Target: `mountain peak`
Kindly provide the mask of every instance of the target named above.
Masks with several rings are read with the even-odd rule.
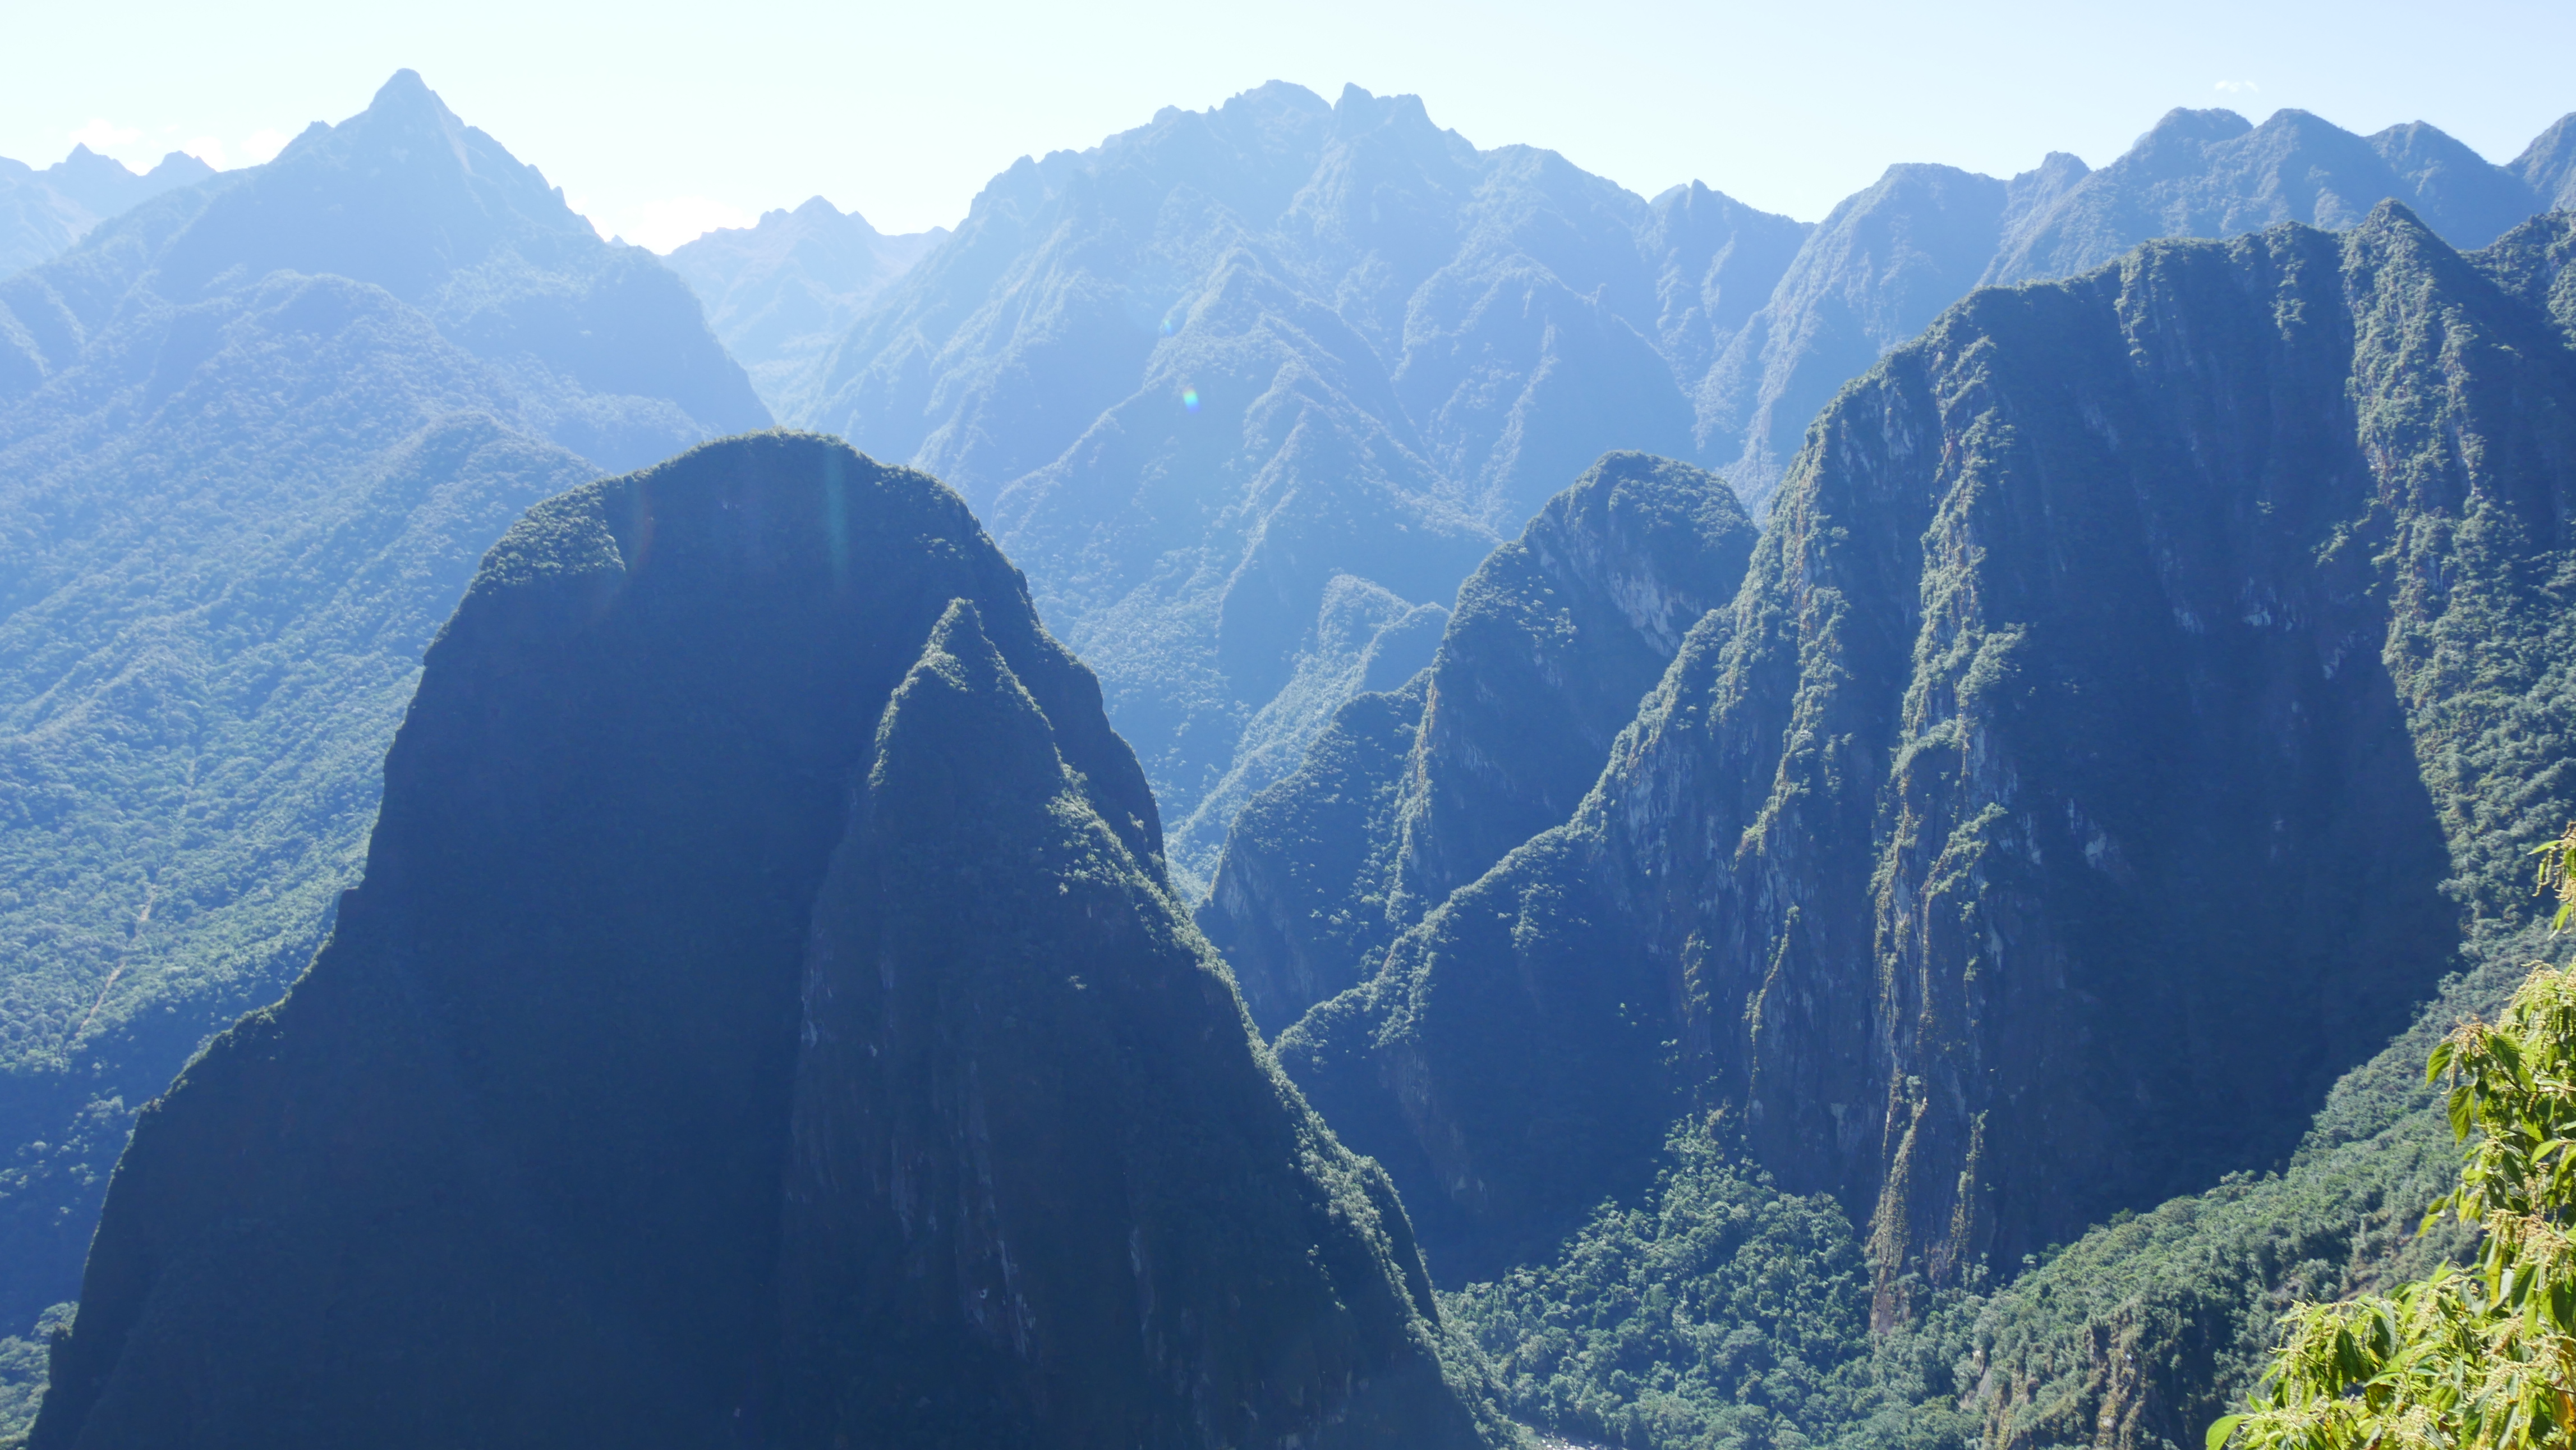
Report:
[[[1047,719],[984,631],[980,612],[970,599],[950,601],[931,631],[921,654],[890,698],[879,727],[869,777],[870,792],[900,791],[919,809],[898,809],[891,814],[906,830],[944,833],[965,822],[1007,833],[1018,819],[1035,815],[1067,782]]]
[[[2224,108],[2177,108],[2169,111],[2132,145],[2131,155],[2178,145],[2200,147],[2236,138],[2254,130],[2254,125],[2238,112]]]
[[[370,100],[369,111],[431,110],[440,115],[449,115],[443,104],[417,71],[407,67],[396,70]]]

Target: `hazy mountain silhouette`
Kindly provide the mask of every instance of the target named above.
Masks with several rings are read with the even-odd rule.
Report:
[[[1720,469],[1758,518],[1814,415],[1841,387],[1978,285],[2078,273],[2155,236],[2234,233],[2288,219],[2341,228],[2395,196],[2460,245],[2482,245],[2565,185],[2564,125],[2501,168],[2420,123],[2361,138],[2294,111],[2255,126],[2227,112],[2176,112],[2099,172],[2062,153],[2008,182],[1941,166],[1900,165],[1814,226],[1755,211],[1697,184],[1646,201],[1532,147],[1481,150],[1433,125],[1417,100],[1348,91],[1331,107],[1301,88],[1273,83],[1204,114],[1173,110],[1092,150],[1023,161],[986,188],[954,239],[888,290],[837,345],[789,416],[952,479],[1026,570],[1046,617],[1101,671],[1113,718],[1135,743],[1173,819],[1173,862],[1187,880],[1209,872],[1233,810],[1283,773],[1335,704],[1309,688],[1351,657],[1323,615],[1335,579],[1357,580],[1408,604],[1446,604],[1488,546],[1517,532],[1546,495],[1604,451],[1627,447]]]
[[[1247,731],[1296,679],[1349,673],[1318,662],[1338,648],[1325,609],[1350,579],[1406,605],[1445,604],[1470,568],[1568,478],[1614,444],[1686,451],[1692,415],[1661,338],[1701,349],[1767,290],[1797,228],[1696,189],[1651,204],[1532,147],[1480,150],[1432,123],[1418,100],[1347,90],[1333,105],[1296,86],[1271,84],[1203,114],[1171,110],[1093,150],[1022,161],[985,189],[956,235],[892,288],[834,352],[803,420],[941,473],[974,503],[1030,578],[1042,611],[1102,675],[1114,721],[1136,744],[1174,822],[1172,856],[1187,877],[1211,867],[1233,805],[1289,767],[1337,700],[1271,713],[1303,721],[1288,733]]]
[[[1944,167],[1894,166],[1877,185],[1841,203],[1811,235],[1775,294],[1726,347],[1697,389],[1699,459],[1724,473],[1759,513],[1816,414],[1840,387],[1976,286],[2075,276],[2156,237],[2230,237],[2289,219],[2333,230],[2354,227],[2381,199],[2399,199],[2454,246],[2482,247],[2524,218],[2568,201],[2571,119],[2559,121],[2510,166],[2493,165],[2429,124],[2411,123],[2363,138],[2302,111],[2282,110],[2258,126],[2227,110],[2175,110],[2099,171],[2062,152],[2008,183]]]
[[[0,157],[0,278],[58,256],[100,222],[160,193],[212,177],[215,169],[192,155],[173,151],[146,173],[139,176],[120,163],[77,145],[65,160],[40,170]]]
[[[821,359],[881,291],[949,234],[946,228],[893,236],[882,234],[855,212],[843,214],[818,195],[793,210],[766,211],[754,227],[714,230],[672,251],[664,261],[699,295],[715,334],[747,372],[764,402],[781,417],[794,414],[797,400],[811,390]]]

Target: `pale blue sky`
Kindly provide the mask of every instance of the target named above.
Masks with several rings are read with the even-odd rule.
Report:
[[[292,0],[0,3],[0,154],[43,165],[84,134],[138,163],[183,145],[232,166],[264,154],[307,122],[352,114],[394,68],[414,66],[459,114],[546,171],[602,229],[666,248],[703,227],[822,194],[894,231],[954,222],[986,179],[1022,154],[1089,145],[1170,105],[1202,107],[1276,76],[1334,95],[1344,83],[1423,96],[1434,119],[1481,145],[1543,145],[1644,194],[1695,178],[1756,205],[1811,220],[1894,161],[1939,161],[2005,175],[2063,148],[2099,166],[2172,105],[2227,105],[2255,118],[2295,105],[2359,131],[2427,119],[2499,161],[2576,103],[2576,3],[1966,4],[1407,3],[1403,0],[1296,0],[1289,4],[563,3],[480,0],[396,7]]]

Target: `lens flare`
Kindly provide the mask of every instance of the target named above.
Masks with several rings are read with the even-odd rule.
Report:
[[[1183,390],[1181,399],[1185,409],[1193,413],[1198,410],[1200,403],[1199,393],[1193,388]]]

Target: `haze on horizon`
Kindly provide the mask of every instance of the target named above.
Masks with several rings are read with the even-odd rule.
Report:
[[[1936,161],[2007,176],[2062,148],[2102,165],[2172,106],[2227,106],[2255,119],[2295,106],[2359,132],[2425,119],[2500,162],[2576,102],[2559,62],[2576,44],[2576,8],[2509,0],[2467,4],[2438,24],[2394,2],[2278,5],[2257,16],[2213,0],[2179,0],[2149,27],[2135,10],[1997,0],[1947,11],[1868,0],[1826,14],[1804,7],[1613,0],[1595,6],[1319,3],[1294,12],[1111,3],[1075,9],[1004,0],[936,8],[785,0],[715,13],[674,4],[461,4],[403,14],[281,0],[214,10],[146,0],[121,7],[13,6],[0,74],[0,154],[43,166],[81,140],[138,168],[177,148],[227,168],[263,159],[309,122],[353,115],[393,69],[415,67],[465,117],[538,166],[602,229],[660,249],[818,193],[894,232],[955,223],[984,181],[1022,155],[1089,146],[1170,106],[1203,107],[1276,77],[1334,96],[1344,84],[1421,95],[1435,120],[1485,147],[1518,142],[1548,147],[1645,195],[1695,178],[1750,204],[1812,221],[1894,161]]]

